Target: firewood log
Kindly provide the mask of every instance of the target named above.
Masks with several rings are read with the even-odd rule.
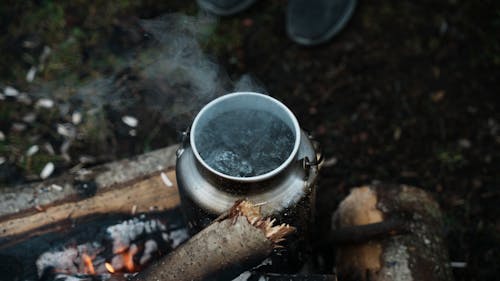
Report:
[[[427,193],[420,189],[408,186],[372,185],[352,189],[349,196],[342,201],[333,217],[333,235],[338,246],[337,251],[336,263],[339,279],[343,280],[406,281],[420,280],[435,281],[452,280],[447,253],[442,234],[442,215],[436,201]]]
[[[87,170],[83,169],[46,181],[15,187],[0,190],[0,245],[0,249],[25,240],[34,236],[64,229],[74,221],[90,216],[110,214],[131,214],[164,211],[178,207],[180,203],[174,172],[176,145],[148,153],[138,157],[110,163]]]
[[[246,201],[238,201],[226,214],[222,215],[212,223],[163,259],[146,270],[138,274],[133,280],[138,281],[170,280],[174,281],[231,280],[242,272],[256,265],[267,257],[283,238],[295,229],[285,224],[273,226],[274,220],[263,218],[260,213],[261,209]]]

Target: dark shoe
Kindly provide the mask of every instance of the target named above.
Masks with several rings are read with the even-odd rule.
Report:
[[[330,39],[340,31],[352,16],[357,0],[290,0],[288,4],[286,20],[287,32],[290,38],[297,43],[304,45],[316,45],[324,42]]]
[[[226,16],[235,14],[244,10],[257,0],[197,0],[198,5],[203,9],[208,11],[216,15],[222,16]]]

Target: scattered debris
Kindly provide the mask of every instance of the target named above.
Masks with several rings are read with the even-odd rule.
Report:
[[[35,121],[36,119],[36,114],[34,113],[29,113],[27,114],[23,117],[23,121],[27,123],[31,123]]]
[[[6,158],[2,156],[0,156],[0,165],[1,165],[6,162]]]
[[[38,108],[44,108],[49,109],[53,107],[54,105],[54,101],[50,99],[46,98],[42,98],[37,101],[35,106]]]
[[[72,161],[71,160],[71,158],[68,152],[70,147],[72,143],[72,141],[70,140],[65,140],[61,146],[60,149],[61,156],[68,162]]]
[[[15,122],[14,124],[13,122],[11,129],[16,132],[21,132],[25,130],[27,126],[25,125],[27,124],[21,123]]]
[[[136,127],[138,125],[138,121],[135,117],[129,116],[123,116],[122,118],[122,122],[131,127]]]
[[[80,112],[76,111],[75,110],[72,114],[71,119],[73,124],[75,125],[79,125],[81,123],[82,119],[82,114]]]
[[[48,142],[44,144],[44,149],[51,155],[55,155],[55,152],[53,146]]]
[[[54,171],[55,167],[53,163],[52,162],[48,162],[41,171],[40,176],[41,179],[45,179],[49,177]]]
[[[39,151],[39,147],[38,145],[34,145],[32,146],[26,151],[26,155],[29,157],[34,155],[35,154]]]
[[[52,190],[61,191],[63,190],[63,187],[59,185],[55,184],[52,184],[50,187]]]
[[[17,101],[26,105],[30,105],[32,104],[32,100],[29,96],[28,94],[24,93],[20,93],[18,97],[17,96]]]
[[[4,141],[5,140],[5,136],[3,132],[1,130],[0,133],[0,141]]]
[[[161,172],[161,178],[164,183],[167,187],[172,187],[173,185],[173,184],[166,174],[163,172]]]
[[[57,124],[57,133],[65,137],[72,139],[76,136],[76,128],[70,123],[65,123],[61,124]]]
[[[8,97],[15,97],[19,95],[19,91],[16,89],[10,86],[8,86],[4,88],[4,95]]]
[[[96,158],[92,156],[86,155],[81,155],[79,158],[79,162],[83,164],[89,164],[94,163],[96,162]]]
[[[34,81],[36,75],[37,69],[35,66],[32,66],[29,70],[26,75],[26,81],[29,82],[33,82],[33,79]]]

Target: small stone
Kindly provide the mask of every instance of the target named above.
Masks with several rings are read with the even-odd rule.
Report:
[[[75,137],[76,135],[76,130],[74,126],[72,124],[68,123],[63,123],[65,124],[57,124],[57,130],[58,134],[71,139]]]
[[[10,86],[6,86],[8,87],[5,87],[4,91],[4,95],[8,97],[15,97],[19,95],[19,91],[16,89]]]
[[[53,184],[49,187],[52,189],[57,191],[61,191],[63,190],[63,186],[62,188],[61,186],[56,184]]]
[[[0,165],[1,165],[6,162],[6,158],[2,156],[0,156]]]
[[[29,70],[26,75],[26,81],[28,82],[32,82],[35,78],[37,70],[38,69],[34,66],[32,66]]]
[[[76,111],[72,113],[72,123],[75,125],[79,125],[81,123],[82,119],[82,114],[80,112]]]
[[[54,155],[55,155],[55,152],[53,146],[49,143],[48,142],[44,144],[44,148],[49,154]]]
[[[32,113],[30,113],[26,114],[23,118],[23,121],[27,123],[31,123],[35,121],[36,119],[36,114]]]
[[[27,150],[26,154],[28,157],[32,156],[38,152],[39,151],[39,147],[38,145],[34,145],[32,146]]]
[[[470,141],[467,139],[460,139],[458,142],[459,146],[462,148],[467,149],[471,147],[472,146]]]
[[[41,172],[40,174],[40,178],[42,179],[46,179],[46,178],[50,177],[50,176],[54,171],[55,167],[53,163],[52,162],[48,162],[44,167]]]
[[[123,116],[122,118],[122,122],[131,127],[136,127],[138,125],[138,121],[137,118],[130,116]]]
[[[4,141],[5,140],[5,136],[3,132],[1,130],[0,133],[0,141]]]
[[[44,108],[49,109],[53,107],[54,105],[54,101],[50,99],[46,98],[42,98],[37,101],[35,106],[39,108]]]
[[[28,96],[29,95],[25,93],[21,93],[17,98],[17,101],[26,105],[31,105],[32,103],[32,99]]]
[[[16,123],[18,122],[14,123],[13,122],[11,129],[16,132],[21,132],[25,130],[26,128],[26,124],[22,123]]]

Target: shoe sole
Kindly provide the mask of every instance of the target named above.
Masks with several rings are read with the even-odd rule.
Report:
[[[256,0],[251,0],[243,1],[239,4],[233,8],[228,10],[226,9],[222,9],[206,1],[201,0],[197,0],[198,5],[204,10],[208,11],[216,15],[221,16],[228,16],[233,15],[246,9],[250,6],[256,2]]]
[[[293,34],[289,28],[290,24],[289,25],[287,21],[287,33],[290,39],[294,41],[299,44],[307,46],[313,46],[318,45],[324,43],[329,40],[342,30],[346,25],[349,20],[352,16],[357,5],[357,0],[352,0],[351,5],[347,9],[342,18],[323,36],[316,39],[312,39],[298,36]]]

